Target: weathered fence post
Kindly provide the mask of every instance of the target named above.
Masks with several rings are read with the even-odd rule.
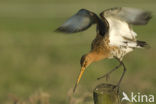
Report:
[[[122,104],[120,103],[120,99],[119,95],[117,91],[117,89],[114,89],[115,85],[109,84],[101,84],[97,86],[96,87],[93,92],[94,104]]]

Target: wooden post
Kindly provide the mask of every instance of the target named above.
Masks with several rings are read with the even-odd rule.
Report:
[[[120,99],[119,95],[117,91],[117,89],[114,89],[115,85],[109,84],[101,84],[97,86],[96,87],[93,92],[94,104],[122,104],[120,103]]]

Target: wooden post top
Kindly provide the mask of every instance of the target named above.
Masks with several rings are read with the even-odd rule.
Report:
[[[97,86],[96,87],[94,90],[93,94],[94,100],[94,104],[121,104],[120,101],[119,93],[118,93],[116,88],[115,87],[117,86],[110,84],[101,84]]]

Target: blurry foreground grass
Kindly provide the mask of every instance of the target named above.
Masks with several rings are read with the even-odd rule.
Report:
[[[16,96],[11,94],[9,94],[10,102],[10,103],[17,104],[50,104],[49,101],[50,95],[49,94],[42,91],[40,91],[33,94],[34,95],[29,96],[29,98],[25,100],[22,100]]]
[[[155,28],[156,24],[156,6],[155,8],[156,0],[96,0],[98,1],[90,0],[82,0],[78,1],[66,0],[60,1],[56,0],[52,1],[46,0],[44,1],[40,0],[38,1],[34,0],[30,1],[23,0],[23,2],[19,0],[15,0],[13,3],[11,0],[5,1],[1,0],[0,3],[0,104],[12,104],[13,100],[10,100],[10,94],[16,96],[27,104],[29,96],[33,95],[40,96],[40,94],[32,93],[39,90],[46,91],[49,98],[49,104],[69,104],[69,99],[71,95],[68,95],[68,93],[74,85],[78,74],[80,69],[79,60],[82,55],[90,50],[90,44],[92,40],[95,36],[95,26],[93,26],[88,30],[84,32],[71,35],[65,35],[58,33],[53,32],[59,25],[78,10],[81,8],[89,9],[98,13],[107,8],[118,6],[125,6],[142,8],[153,12],[153,18],[147,26],[135,26],[134,29],[138,34],[140,40],[145,40],[150,44],[152,48],[148,50],[139,49],[125,57],[124,61],[126,65],[128,70],[122,84],[121,88],[126,92],[140,92],[146,94],[156,94],[156,78],[155,74],[156,62],[156,32]],[[106,82],[105,79],[97,82],[96,78],[107,72],[114,67],[118,63],[114,60],[104,60],[91,65],[86,71],[78,87],[78,90],[75,96],[82,101],[81,97],[86,96],[85,94],[91,93],[93,88],[99,83]],[[117,82],[122,70],[118,70],[117,72],[113,73],[109,82],[113,83]]]

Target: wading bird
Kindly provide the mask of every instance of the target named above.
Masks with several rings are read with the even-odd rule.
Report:
[[[120,79],[116,85],[119,89],[119,86],[122,80],[126,70],[126,68],[123,62],[122,61],[123,57],[128,53],[132,51],[136,48],[139,48],[148,47],[148,44],[144,41],[140,41],[136,39],[137,34],[133,31],[132,26],[133,25],[144,25],[148,23],[148,22],[151,18],[152,17],[150,12],[141,10],[140,9],[123,7],[115,7],[117,8],[113,8],[105,10],[101,13],[99,18],[95,13],[85,9],[80,9],[76,14],[71,17],[62,25],[58,28],[55,30],[58,32],[69,33],[73,33],[83,31],[89,28],[92,24],[96,24],[97,27],[96,32],[96,36],[91,45],[91,50],[86,54],[82,56],[80,62],[81,66],[81,70],[76,83],[73,91],[75,92],[77,86],[85,70],[91,63],[104,59],[109,58],[107,59],[116,58],[119,63],[119,65],[117,66],[109,72],[101,77],[97,78],[99,79],[104,77],[108,78],[110,74],[121,66],[123,66],[123,72]]]

